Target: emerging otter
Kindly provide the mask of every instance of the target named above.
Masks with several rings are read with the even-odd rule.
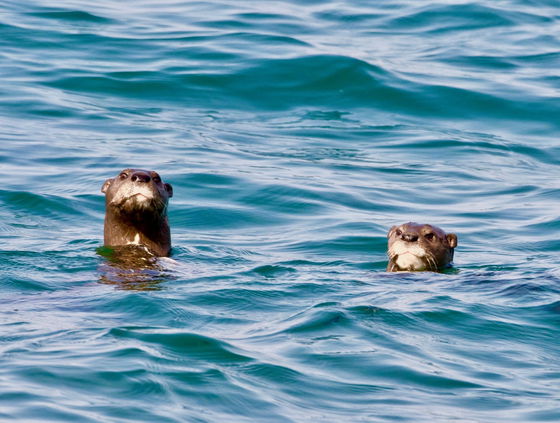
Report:
[[[154,171],[138,169],[124,169],[117,177],[107,180],[103,185],[101,191],[106,194],[106,211],[104,227],[104,246],[109,247],[137,245],[142,247],[155,256],[166,256],[170,255],[171,243],[170,230],[167,217],[167,210],[168,200],[174,193],[171,185],[163,182],[158,174]]]
[[[428,224],[419,224],[411,222],[398,226],[394,226],[389,230],[388,237],[388,248],[389,262],[387,268],[387,272],[408,271],[436,271],[450,266],[453,259],[454,249],[457,245],[457,236],[454,234],[447,234],[439,228]]]

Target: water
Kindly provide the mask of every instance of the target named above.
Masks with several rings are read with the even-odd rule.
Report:
[[[0,4],[0,177],[0,284],[0,421],[73,422],[550,422],[560,420],[560,289],[558,196],[560,112],[560,5],[554,0],[337,2],[333,1],[189,2],[179,0],[126,2],[69,0],[8,2]],[[161,269],[117,278],[101,251],[104,207],[100,189],[104,181],[127,166],[156,169],[175,189],[170,205],[174,261],[164,260]],[[448,273],[386,274],[386,233],[392,225],[412,220],[436,224],[459,235],[454,270]]]

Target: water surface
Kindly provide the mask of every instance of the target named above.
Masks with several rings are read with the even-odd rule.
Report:
[[[558,181],[560,158],[559,130],[560,5],[552,0],[336,2],[332,1],[190,2],[176,0],[127,2],[67,0],[55,2],[33,1],[0,4],[0,180],[0,257],[0,419],[7,421],[137,422],[550,422],[560,420],[560,296]],[[104,206],[101,185],[125,167],[154,168],[175,188],[169,211],[173,237],[173,261],[163,260],[161,269],[117,278],[107,258],[101,253]],[[454,272],[386,274],[386,234],[391,225],[411,221],[434,223],[459,236]]]

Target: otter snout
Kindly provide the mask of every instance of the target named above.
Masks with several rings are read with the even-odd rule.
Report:
[[[140,171],[135,171],[131,176],[131,181],[134,182],[146,183],[151,181],[151,177],[148,173]]]
[[[418,239],[418,235],[416,234],[408,233],[404,233],[401,235],[401,239],[407,242],[416,242]]]

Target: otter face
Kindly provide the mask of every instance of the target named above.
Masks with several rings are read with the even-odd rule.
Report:
[[[447,234],[439,228],[428,224],[419,224],[411,222],[399,226],[395,226],[391,228],[388,234],[388,248],[389,262],[387,270],[391,272],[400,271],[425,271],[423,270],[435,271],[449,266],[453,258],[454,249],[457,245],[457,236],[454,234]]]
[[[157,172],[148,170],[136,169],[124,169],[117,177],[107,180],[102,187],[101,191],[106,194],[106,206],[121,214],[135,215],[145,213],[161,216],[165,214],[169,198],[173,196],[173,190],[171,185],[163,182]]]

